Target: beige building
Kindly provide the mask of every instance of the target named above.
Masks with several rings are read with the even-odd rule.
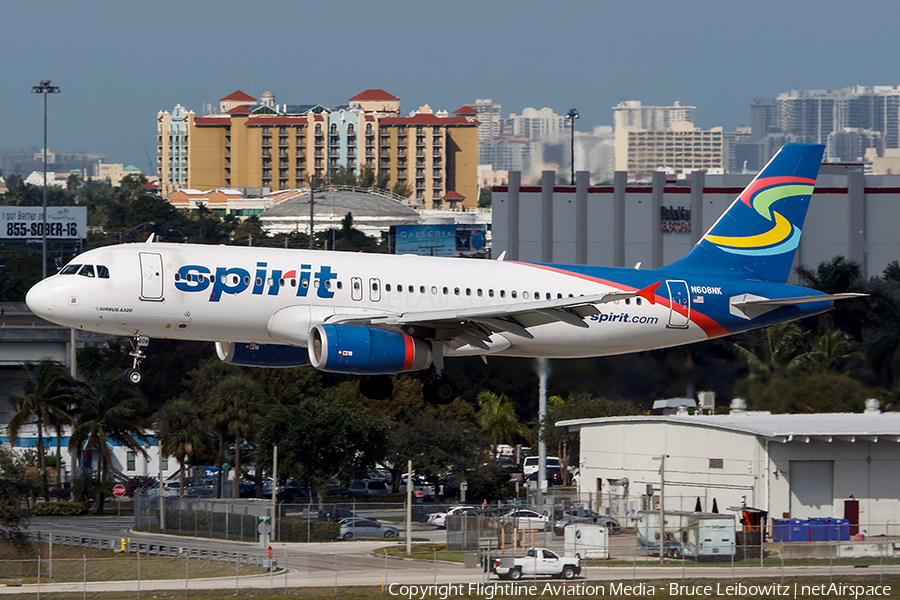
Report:
[[[616,170],[624,170],[636,178],[642,178],[662,168],[679,172],[697,170],[721,169],[723,165],[723,131],[721,127],[704,130],[695,129],[690,123],[675,123],[670,131],[651,131],[641,130],[616,133]]]
[[[107,181],[113,186],[119,186],[124,178],[129,175],[142,175],[141,170],[132,165],[125,166],[120,163],[101,163],[99,166],[99,179],[102,181]]]
[[[368,167],[376,173],[389,173],[390,185],[405,184],[410,192],[410,201],[428,208],[474,208],[477,204],[477,120],[469,115],[435,114],[426,106],[410,117],[399,117],[399,98],[381,90],[368,90],[351,98],[348,105],[332,109],[316,105],[277,105],[274,94],[266,91],[261,102],[239,91],[221,99],[218,113],[199,117],[178,104],[171,113],[159,112],[157,126],[160,193],[167,197],[177,189],[260,188],[262,192],[308,187],[310,175],[325,181],[337,168],[346,168],[360,174]]]

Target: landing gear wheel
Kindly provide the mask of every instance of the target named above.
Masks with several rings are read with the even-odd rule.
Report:
[[[363,376],[360,381],[359,386],[360,393],[367,398],[375,400],[384,400],[389,398],[393,391],[393,383],[389,375],[374,375],[372,376]]]
[[[140,335],[138,331],[131,337],[132,350],[129,354],[133,359],[133,366],[123,373],[123,378],[125,382],[134,385],[138,385],[142,380],[142,376],[139,370],[140,364],[146,356],[144,349],[149,345],[149,337]]]
[[[138,385],[142,380],[142,375],[140,371],[133,368],[129,368],[124,371],[123,376],[123,380],[127,383],[134,385]]]
[[[432,404],[445,405],[451,403],[457,396],[457,390],[452,380],[444,375],[431,377],[423,384],[423,395],[425,400]]]

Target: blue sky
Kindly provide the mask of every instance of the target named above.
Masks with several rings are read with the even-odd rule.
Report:
[[[503,104],[503,114],[548,106],[562,114],[574,105],[580,113],[579,129],[612,124],[612,106],[622,100],[640,100],[646,104],[670,104],[676,100],[697,107],[695,119],[700,127],[724,126],[728,130],[749,122],[749,105],[756,97],[770,97],[791,89],[832,89],[855,85],[900,85],[896,29],[900,18],[900,3],[884,1],[703,0],[631,1],[571,0],[564,3],[496,0],[436,2],[338,0],[315,2],[280,0],[239,1],[155,0],[151,2],[110,1],[10,0],[3,5],[0,148],[41,146],[42,101],[30,88],[44,78],[59,86],[62,94],[49,97],[49,147],[75,151],[106,152],[109,162],[132,164],[148,171],[148,153],[155,165],[155,115],[179,103],[196,112],[239,88],[256,97],[270,89],[280,102],[339,104],[367,88],[382,88],[400,97],[404,114],[423,104],[452,111],[481,97]]]

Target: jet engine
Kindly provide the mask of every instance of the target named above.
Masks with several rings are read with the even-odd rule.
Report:
[[[279,368],[298,367],[309,365],[309,357],[306,348],[302,347],[274,344],[262,344],[223,342],[216,342],[216,349],[218,356],[223,362],[239,366]]]
[[[432,353],[430,343],[399,332],[358,325],[326,324],[316,325],[309,334],[308,350],[311,364],[318,369],[329,372],[370,375],[387,374],[427,369],[432,364]]]

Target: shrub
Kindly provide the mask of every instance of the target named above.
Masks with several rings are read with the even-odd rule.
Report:
[[[68,516],[86,514],[88,511],[88,503],[83,502],[61,501],[56,502],[44,502],[36,505],[34,511],[34,516]]]

